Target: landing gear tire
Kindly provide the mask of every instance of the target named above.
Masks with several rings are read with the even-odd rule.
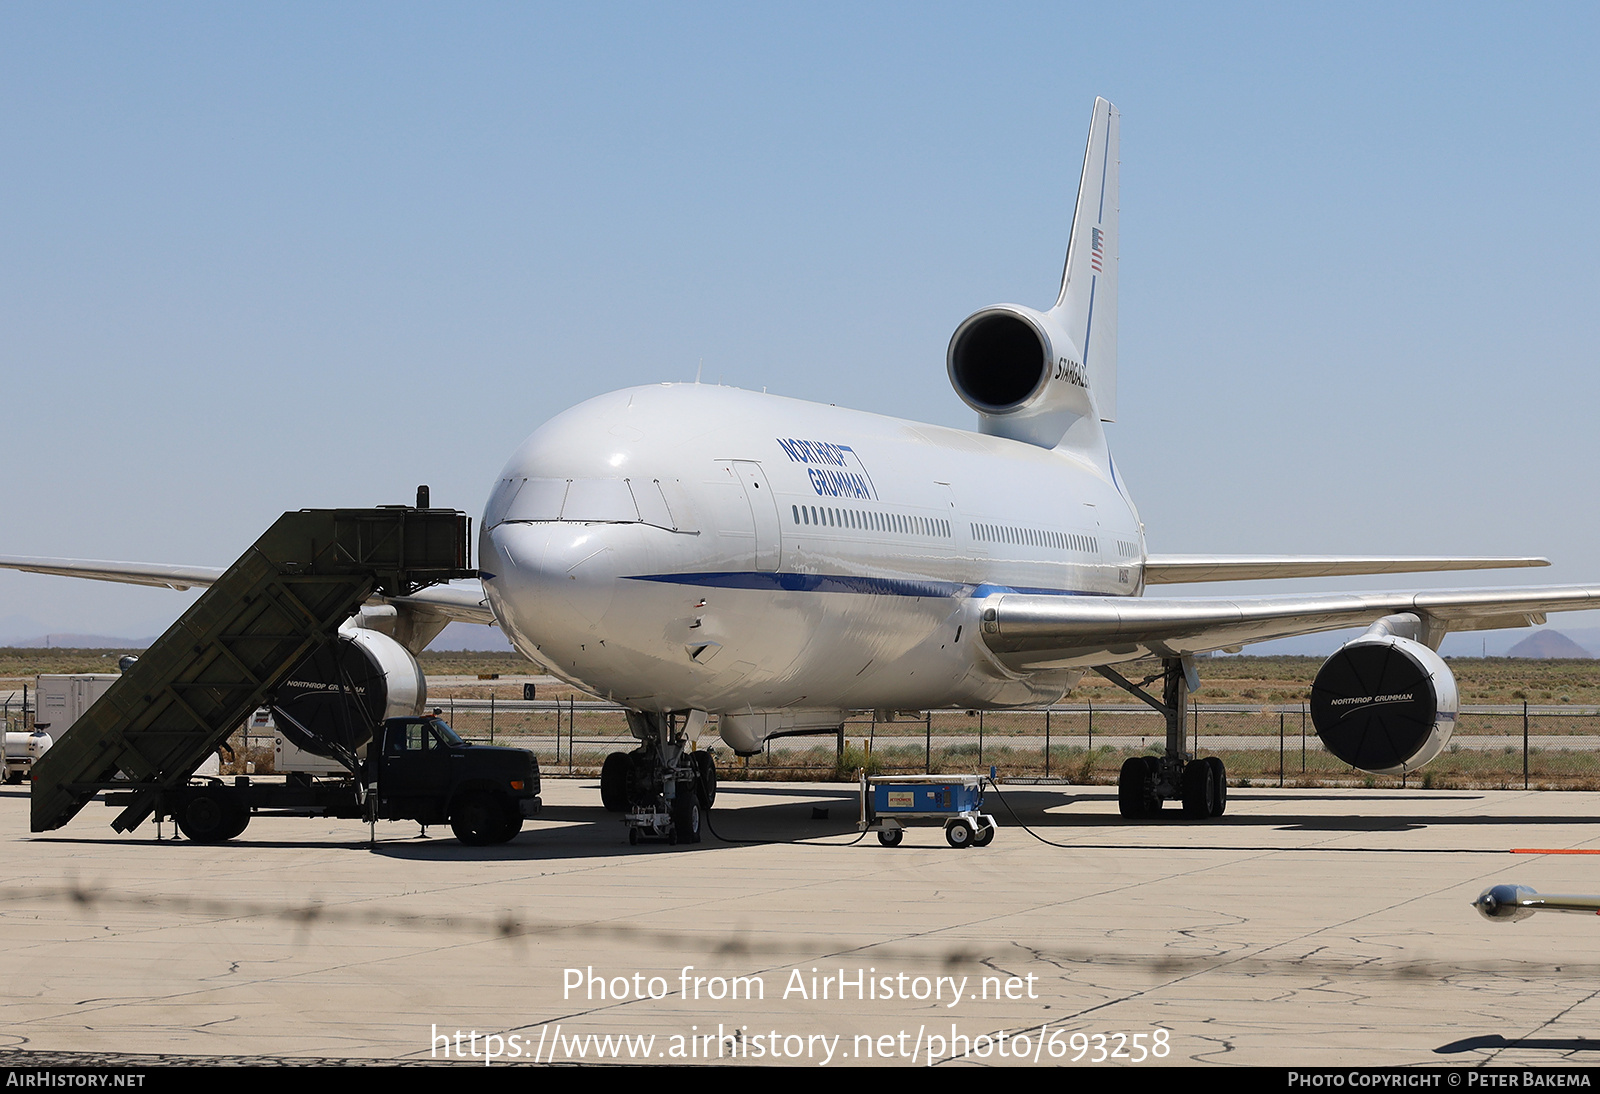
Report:
[[[1145,770],[1141,760],[1136,757],[1131,757],[1123,763],[1119,776],[1118,787],[1118,801],[1120,815],[1125,818],[1134,819],[1143,816]]]
[[[947,841],[951,847],[963,849],[973,845],[975,834],[973,827],[969,822],[963,819],[957,819],[947,824],[945,832]]]
[[[717,791],[717,777],[715,763],[709,751],[697,750],[690,755],[696,774],[696,792],[701,808],[708,810],[714,805]]]
[[[1194,760],[1185,766],[1183,776],[1183,804],[1185,816],[1191,819],[1206,819],[1220,814],[1216,798],[1216,784],[1213,768],[1207,760]]]
[[[607,756],[603,764],[600,779],[601,796],[603,807],[609,812],[626,812],[629,805],[627,787],[630,763],[628,754],[621,752],[613,752]]]
[[[693,844],[700,842],[700,802],[694,793],[681,793],[673,800],[672,811],[672,835],[668,842],[676,843]]]
[[[902,842],[904,834],[903,829],[883,829],[878,832],[878,839],[881,845],[888,847],[898,847]]]
[[[453,832],[461,843],[471,846],[484,846],[506,842],[516,833],[509,829],[509,809],[487,791],[474,791],[466,794],[457,802],[450,815],[449,822]],[[520,831],[520,818],[515,828]]]
[[[1156,789],[1160,779],[1161,769],[1161,759],[1154,756],[1145,756],[1141,758],[1146,771],[1145,794],[1146,816],[1157,817],[1162,812],[1164,804]]]
[[[1159,814],[1163,802],[1155,795],[1154,786],[1159,770],[1159,760],[1154,757],[1131,757],[1124,763],[1119,776],[1118,790],[1119,810],[1121,816],[1131,819],[1147,818]]]
[[[1214,795],[1210,817],[1221,817],[1225,812],[1227,800],[1227,784],[1225,767],[1220,758],[1214,756],[1206,758],[1205,763],[1210,769],[1214,786]]]

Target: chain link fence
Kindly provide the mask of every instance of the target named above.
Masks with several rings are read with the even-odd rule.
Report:
[[[1000,777],[1112,784],[1128,756],[1161,753],[1166,739],[1162,716],[1146,706],[1060,705],[1046,708],[1005,711],[940,710],[854,716],[835,734],[775,738],[755,757],[734,757],[716,734],[714,721],[704,729],[698,745],[717,750],[721,779],[851,779],[860,767],[875,773],[949,773],[996,768]],[[1282,786],[1345,785],[1475,789],[1600,789],[1600,708],[1521,706],[1465,707],[1446,751],[1421,770],[1398,777],[1375,776],[1353,769],[1324,750],[1303,704],[1255,706],[1193,704],[1187,737],[1190,752],[1222,757],[1234,785]],[[439,703],[442,714],[465,739],[525,747],[536,753],[545,774],[595,776],[608,753],[635,747],[621,708],[595,702],[491,702]]]
[[[774,780],[851,779],[860,767],[872,773],[956,773],[996,769],[1000,777],[1112,785],[1127,757],[1161,753],[1166,739],[1162,716],[1146,706],[1065,704],[1044,708],[1003,711],[947,710],[863,714],[849,719],[836,733],[772,739],[757,756],[735,757],[708,723],[697,744],[717,751],[719,778]],[[1231,784],[1242,786],[1402,786],[1447,789],[1600,789],[1600,707],[1528,704],[1464,707],[1446,751],[1420,770],[1401,777],[1373,776],[1350,767],[1323,749],[1304,704],[1192,704],[1187,747],[1195,755],[1217,755],[1225,762]],[[574,700],[441,699],[432,706],[467,740],[526,748],[536,753],[545,775],[596,777],[607,753],[635,747],[622,709],[605,702]],[[255,728],[235,734],[222,773],[271,772],[273,738],[270,729]],[[32,719],[18,704],[3,711],[6,731],[25,732]]]

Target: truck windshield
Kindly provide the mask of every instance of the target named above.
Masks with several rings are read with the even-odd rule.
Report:
[[[446,745],[450,747],[461,747],[466,744],[447,723],[440,719],[435,718],[430,720],[429,724],[438,738]]]

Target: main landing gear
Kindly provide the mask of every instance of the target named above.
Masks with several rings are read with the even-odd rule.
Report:
[[[1123,764],[1117,789],[1121,816],[1132,819],[1153,817],[1161,812],[1165,800],[1181,800],[1185,817],[1203,819],[1222,816],[1226,808],[1227,788],[1225,767],[1218,757],[1195,758],[1185,751],[1189,693],[1198,686],[1198,678],[1190,658],[1163,658],[1162,673],[1135,684],[1108,667],[1100,667],[1096,671],[1163,714],[1166,724],[1166,747],[1164,755],[1132,757]],[[1145,685],[1162,680],[1162,700],[1158,701],[1143,689]]]
[[[601,799],[606,810],[623,813],[632,845],[643,839],[692,844],[700,841],[702,814],[714,803],[716,792],[716,769],[709,751],[689,749],[689,742],[705,724],[708,715],[702,710],[667,714],[628,711],[629,728],[641,743],[633,752],[614,752],[607,757],[601,772]]]

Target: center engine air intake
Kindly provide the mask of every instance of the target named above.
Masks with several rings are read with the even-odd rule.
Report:
[[[1004,412],[1027,402],[1047,382],[1052,359],[1050,341],[1037,325],[1012,309],[994,308],[981,311],[968,318],[953,335],[946,359],[952,385],[969,405],[982,413]]]
[[[1398,775],[1418,768],[1438,755],[1448,742],[1458,717],[1458,692],[1452,673],[1440,656],[1421,642],[1398,636],[1368,634],[1341,647],[1319,670],[1311,694],[1311,715],[1321,740],[1330,752],[1353,767],[1375,774]]]
[[[1052,449],[1061,443],[1076,423],[1096,418],[1090,392],[1090,375],[1071,339],[1061,327],[1055,312],[1042,313],[1014,304],[998,304],[974,313],[956,329],[947,351],[947,371],[953,387],[963,400],[979,414],[979,431]],[[1075,443],[1096,452],[1103,443],[1102,435],[1094,429],[1080,432]]]

